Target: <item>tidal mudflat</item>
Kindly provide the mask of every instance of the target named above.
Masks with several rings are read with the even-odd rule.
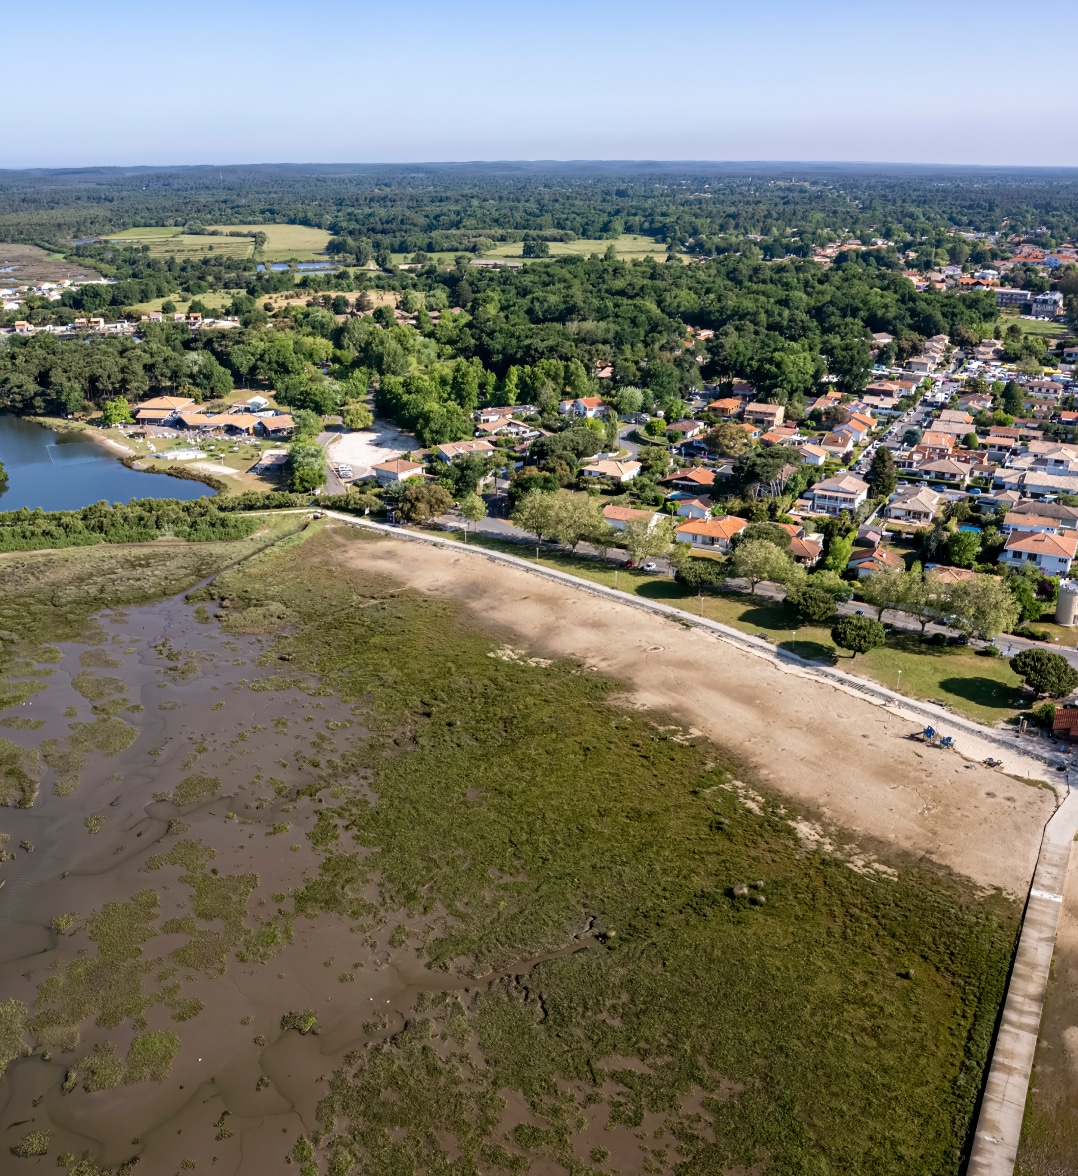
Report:
[[[411,589],[353,533],[320,525],[291,536],[277,538],[8,556],[0,564],[3,681],[0,685],[0,829],[8,859],[0,867],[0,1123],[12,1170],[61,1164],[83,1176],[126,1169],[247,1173],[282,1170],[287,1156],[301,1173],[667,1173],[859,1171],[934,1174],[959,1170],[1017,929],[1017,905],[948,871],[830,837],[806,837],[811,818],[771,792],[728,750],[693,733],[674,714],[626,708],[622,685],[575,659],[542,655],[453,602]]]

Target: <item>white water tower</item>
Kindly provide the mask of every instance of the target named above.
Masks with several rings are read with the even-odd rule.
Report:
[[[1056,623],[1062,626],[1075,626],[1078,622],[1078,580],[1070,579],[1065,579],[1060,581],[1058,600],[1056,612]]]

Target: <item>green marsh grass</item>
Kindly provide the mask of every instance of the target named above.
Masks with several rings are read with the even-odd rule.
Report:
[[[382,912],[405,910],[416,920],[421,953],[432,967],[474,976],[475,996],[408,1025],[388,1046],[379,1036],[336,1073],[320,1110],[321,1148],[357,1159],[360,1171],[426,1170],[446,1161],[437,1133],[451,1131],[467,1162],[513,1153],[570,1166],[585,1104],[605,1101],[610,1120],[636,1130],[649,1112],[662,1115],[683,1159],[679,1172],[705,1174],[767,1160],[769,1173],[860,1171],[933,1174],[959,1171],[1012,952],[1019,911],[999,896],[979,897],[963,882],[906,860],[890,860],[897,873],[853,870],[846,860],[801,844],[789,808],[764,794],[747,807],[734,779],[744,771],[725,751],[684,737],[674,722],[623,711],[610,701],[618,686],[568,661],[537,667],[492,657],[495,636],[478,632],[455,605],[419,596],[335,558],[358,542],[322,534],[224,575],[213,589],[260,618],[268,601],[285,606],[294,622],[275,648],[346,700],[363,706],[370,737],[343,755],[326,788],[366,771],[376,803],[354,790],[319,816],[309,839],[321,855],[317,873],[293,894],[292,914],[378,921],[363,893],[376,880]],[[505,1140],[494,1132],[503,1088],[520,1092],[539,1123]],[[683,1112],[683,1099],[702,1088],[705,1121]],[[543,953],[575,944],[580,950],[531,966]],[[634,1059],[605,1074],[608,1058]]]

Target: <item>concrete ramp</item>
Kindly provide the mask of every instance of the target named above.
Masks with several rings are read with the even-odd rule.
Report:
[[[1038,862],[1029,895],[1010,981],[976,1128],[967,1176],[1013,1176],[1027,1097],[1072,846],[1078,827],[1078,772],[1070,772],[1068,794],[1045,827]]]

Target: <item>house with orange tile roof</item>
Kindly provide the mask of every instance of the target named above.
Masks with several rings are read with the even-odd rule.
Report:
[[[679,470],[663,479],[663,483],[673,490],[692,494],[712,487],[716,480],[716,475],[713,470],[701,467]]]
[[[1078,549],[1078,532],[1068,532],[1053,534],[1043,532],[1013,532],[1008,539],[999,560],[1012,566],[1024,566],[1032,564],[1048,576],[1067,576]]]
[[[848,569],[856,571],[859,578],[864,578],[876,572],[887,570],[904,570],[905,563],[901,556],[889,549],[880,546],[870,551],[856,552],[847,563]]]
[[[383,486],[398,482],[403,482],[422,473],[424,466],[420,463],[403,458],[397,458],[372,466],[378,485]]]
[[[688,519],[676,528],[676,541],[684,543],[688,543],[694,546],[717,550],[723,553],[729,552],[732,541],[748,524],[747,520],[736,516],[728,515],[721,518],[697,519]]]
[[[650,527],[654,526],[659,516],[657,512],[610,504],[605,506],[602,513],[608,524],[616,530],[622,531],[632,524],[642,524]]]

